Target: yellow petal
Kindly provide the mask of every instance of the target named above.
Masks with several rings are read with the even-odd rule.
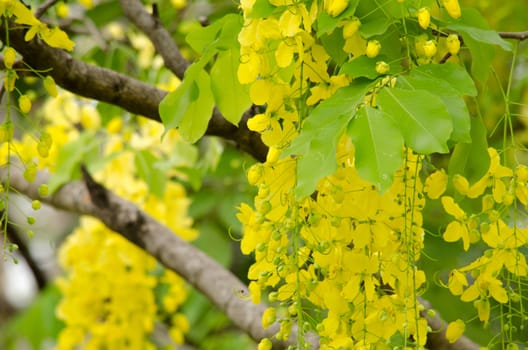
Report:
[[[457,320],[448,324],[446,332],[446,339],[451,343],[453,343],[461,337],[465,330],[465,324],[462,320],[458,319]]]
[[[442,204],[446,212],[454,217],[459,220],[463,220],[464,219],[466,215],[464,211],[459,207],[457,203],[455,203],[453,198],[449,196],[445,196],[441,198],[441,200]]]
[[[438,198],[445,192],[448,180],[448,177],[443,168],[434,172],[426,179],[425,184],[424,190],[427,194],[429,198],[434,199]]]

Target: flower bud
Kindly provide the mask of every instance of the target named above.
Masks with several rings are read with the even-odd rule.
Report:
[[[32,105],[31,100],[28,95],[21,95],[18,100],[20,111],[25,114],[29,113],[31,109]]]
[[[342,13],[347,7],[349,1],[347,0],[324,0],[324,8],[325,10],[330,16],[335,17]]]
[[[7,69],[12,69],[16,56],[16,51],[11,47],[7,47],[5,51],[4,52],[4,63]]]
[[[387,63],[383,61],[378,61],[376,64],[375,69],[378,74],[384,74],[388,73],[390,69],[390,65]]]
[[[417,13],[418,21],[419,24],[421,28],[426,29],[429,27],[430,21],[430,13],[428,8],[424,7],[422,8],[420,8]]]
[[[423,48],[425,57],[430,58],[431,58],[436,55],[437,50],[436,43],[434,40],[429,40],[425,42]]]
[[[446,43],[449,53],[452,53],[450,54],[455,55],[459,52],[460,48],[460,41],[457,34],[451,34],[447,37],[446,42]]]
[[[367,57],[372,58],[376,57],[379,53],[381,48],[381,44],[376,40],[371,40],[367,42],[366,53]]]
[[[460,18],[461,14],[461,9],[458,0],[443,0],[443,4],[445,8],[448,13],[452,18],[456,19]]]

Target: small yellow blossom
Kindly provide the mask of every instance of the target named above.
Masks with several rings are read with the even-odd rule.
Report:
[[[449,52],[450,54],[455,55],[459,53],[460,47],[461,44],[457,34],[451,34],[447,37],[446,42],[446,44]]]
[[[11,47],[7,47],[4,52],[4,64],[8,69],[12,69],[13,65],[15,61],[16,55],[16,51]]]
[[[390,69],[390,65],[384,61],[378,61],[376,64],[375,69],[378,74],[386,74],[388,73]]]
[[[367,57],[372,58],[376,57],[379,53],[381,49],[381,45],[379,41],[375,40],[371,40],[367,42],[366,53]]]
[[[430,23],[430,12],[428,8],[424,7],[422,8],[420,8],[417,12],[418,22],[421,28],[426,29],[429,27]]]
[[[274,323],[276,319],[276,309],[272,307],[268,307],[264,312],[262,316],[262,326],[265,330],[266,329]]]
[[[31,110],[32,105],[31,100],[28,95],[21,95],[18,100],[20,111],[25,114],[29,113]]]
[[[425,183],[424,192],[426,192],[429,198],[434,199],[438,198],[445,192],[448,180],[448,177],[443,168],[434,172],[426,179]]]
[[[256,350],[271,350],[272,348],[272,343],[270,339],[268,338],[263,338],[259,343],[258,345],[258,349]]]
[[[347,7],[349,1],[347,0],[324,0],[324,6],[325,10],[330,16],[335,17],[342,13]]]
[[[458,319],[457,320],[449,323],[446,330],[446,339],[451,343],[453,343],[461,337],[465,330],[465,324],[462,320]]]
[[[44,78],[43,85],[48,94],[53,97],[57,97],[58,94],[57,91],[56,85],[54,79],[50,76],[49,75]]]
[[[360,20],[356,17],[353,17],[351,20],[347,21],[345,25],[343,27],[343,38],[346,39],[352,38],[357,32],[361,24]]]
[[[460,18],[461,14],[461,9],[458,0],[443,0],[443,4],[445,8],[448,13],[452,18],[456,19]]]
[[[423,46],[424,54],[425,57],[430,58],[434,57],[436,55],[437,49],[436,41],[432,40],[429,40],[425,42]]]

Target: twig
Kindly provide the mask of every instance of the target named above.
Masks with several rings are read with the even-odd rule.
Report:
[[[48,0],[40,6],[35,10],[35,16],[36,18],[40,18],[46,11],[60,1],[61,0]]]
[[[8,220],[7,226],[7,232],[6,232],[10,242],[16,244],[18,247],[18,251],[23,257],[26,262],[32,273],[36,283],[39,291],[43,290],[46,286],[48,282],[45,273],[41,269],[31,253],[26,243],[20,236],[18,232]],[[7,221],[7,215],[6,218]]]
[[[516,39],[522,41],[526,39],[528,39],[528,31],[524,31],[520,32],[498,32],[499,36],[500,36],[505,39]]]
[[[149,14],[145,9],[141,2],[134,0],[119,0],[125,15],[131,21],[142,31],[148,36],[157,51],[163,59],[166,67],[170,69],[176,76],[182,79],[185,71],[190,64],[182,55],[177,45],[169,33],[162,24],[153,7],[153,14]]]

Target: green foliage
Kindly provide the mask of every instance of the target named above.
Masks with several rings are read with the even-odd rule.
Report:
[[[211,70],[211,79],[212,89],[218,109],[228,121],[235,125],[237,125],[243,114],[249,107],[251,103],[249,96],[248,87],[239,83],[238,80],[233,79],[236,75],[240,59],[240,55],[238,50],[228,50],[220,52]]]
[[[297,177],[296,196],[301,197],[309,195],[313,192],[318,181],[323,177],[334,172],[337,167],[335,156],[336,145],[348,124],[355,114],[357,106],[361,103],[370,86],[370,82],[360,81],[339,90],[331,97],[323,102],[314,109],[304,123],[301,133],[282,154],[297,156]]]
[[[401,166],[402,162],[403,138],[401,133],[396,124],[381,110],[366,106],[359,111],[356,117],[352,120],[348,126],[348,134],[355,145],[359,145],[355,151],[355,165],[361,177],[375,184],[381,192],[385,192],[391,185],[393,181],[393,175]]]
[[[437,152],[442,153],[448,152],[447,142],[453,129],[452,123],[452,119],[444,104],[440,98],[425,90],[415,90],[411,91],[397,88],[384,88],[380,92],[377,98],[378,106],[393,119],[395,123],[399,126],[406,144],[419,153],[428,154]]]
[[[16,350],[24,347],[22,343],[26,342],[33,349],[41,349],[46,342],[50,342],[58,336],[63,327],[63,323],[55,317],[55,310],[61,298],[61,294],[55,286],[50,286],[40,292],[38,296],[24,312],[15,317],[6,325],[1,328],[0,337],[0,344],[6,344],[4,350]]]
[[[59,150],[59,154],[57,159],[56,170],[53,174],[48,184],[50,193],[54,192],[61,186],[69,181],[81,178],[80,177],[80,165],[83,164],[91,168],[94,166],[101,165],[104,160],[100,158],[99,151],[100,140],[93,132],[86,132],[81,135],[75,140],[66,145]]]

